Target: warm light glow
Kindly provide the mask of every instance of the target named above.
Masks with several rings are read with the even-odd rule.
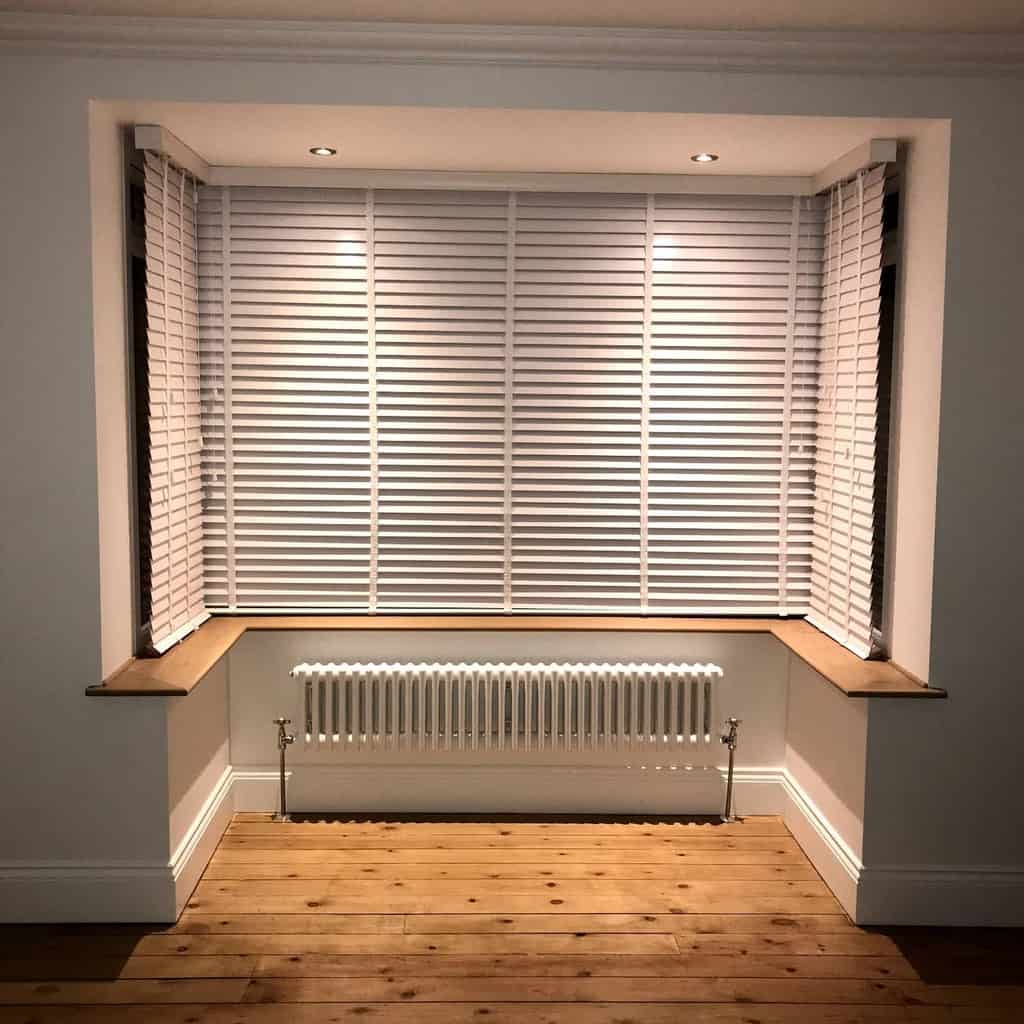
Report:
[[[719,155],[707,152],[700,152],[691,156],[691,161],[699,163],[708,163],[718,161]]]
[[[312,148],[308,151],[313,155],[321,157],[327,157],[336,155],[337,149],[325,146],[317,146]]]

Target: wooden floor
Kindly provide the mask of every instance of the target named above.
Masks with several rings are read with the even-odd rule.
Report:
[[[180,921],[175,926],[36,926],[0,928],[0,1021],[225,1024],[377,1021],[381,1024],[678,1024],[852,1024],[856,1022],[1024,1022],[1024,931],[866,930],[852,925],[778,818],[751,818],[739,823],[484,821],[313,821],[275,825],[265,814],[236,815]]]

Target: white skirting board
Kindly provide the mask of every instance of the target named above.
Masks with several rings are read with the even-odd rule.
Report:
[[[178,847],[167,862],[61,862],[0,864],[0,921],[7,923],[91,922],[167,923],[175,921],[205,868],[234,811],[234,773],[226,767]]]
[[[1024,925],[1024,866],[969,866],[901,865],[881,868],[864,867],[860,874],[855,919],[858,924],[1019,927]]]
[[[716,772],[660,772],[601,768],[560,770],[520,768],[401,768],[365,767],[356,769],[306,769],[289,780],[290,789],[304,796],[302,807],[327,811],[401,811],[506,812],[682,814],[720,813],[723,778]],[[7,923],[90,922],[164,923],[176,920],[200,877],[235,810],[272,811],[278,806],[278,771],[262,766],[251,769],[225,769],[169,862],[64,862],[0,863],[0,921]],[[748,769],[737,772],[736,807],[740,813],[781,813],[783,799],[777,769]]]
[[[303,766],[287,778],[290,812],[391,813],[494,813],[720,815],[724,806],[724,774],[716,770],[656,770],[580,766],[556,768],[497,766],[461,767],[379,766],[319,767]],[[750,768],[736,770],[735,809],[742,814],[782,814],[784,806],[779,768]],[[253,811],[277,810],[279,799],[279,777],[277,771],[261,766],[235,769],[235,809]]]
[[[1024,866],[978,866],[905,865],[865,866],[791,775],[784,771],[782,781],[786,803],[784,819],[794,837],[852,919],[859,925],[1024,926]]]
[[[788,771],[782,770],[779,775],[784,797],[784,821],[797,842],[849,915],[856,920],[858,881],[862,867],[860,861],[842,837]]]
[[[538,769],[373,768],[323,770],[298,788],[299,775],[288,780],[295,793],[319,802],[319,810],[330,811],[536,812],[675,814],[720,812],[721,778],[686,779],[694,773],[575,768],[538,779]],[[864,866],[790,774],[781,768],[737,769],[735,807],[738,814],[782,814],[797,841],[854,920],[859,924],[1024,925],[1024,867],[972,867],[924,865]],[[0,920],[8,923],[49,922],[172,922],[177,918],[235,811],[272,811],[278,806],[278,772],[260,766],[225,770],[169,862],[44,862],[0,864]]]
[[[470,769],[389,767],[303,768],[288,780],[290,807],[294,811],[405,812],[712,814],[721,813],[724,775],[718,772],[652,771],[603,768],[552,769],[493,767]],[[735,810],[738,815],[781,814],[795,839],[851,918],[859,924],[1024,925],[1024,868],[973,868],[921,866],[867,867],[789,772],[779,767],[738,768],[735,775]],[[235,771],[235,805],[237,810],[268,811],[278,808],[278,772],[262,766]]]
[[[174,889],[175,920],[181,912],[204,871],[234,812],[234,772],[229,766],[225,770],[171,859],[170,866]]]
[[[0,864],[0,923],[11,924],[80,922],[123,922],[162,923],[175,921],[174,883],[169,866],[149,863],[125,862],[83,863],[36,862],[24,864]]]

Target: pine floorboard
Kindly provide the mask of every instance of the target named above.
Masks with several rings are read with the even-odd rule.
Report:
[[[777,817],[756,817],[726,827],[706,821],[357,819],[314,819],[279,825],[262,814],[236,814],[179,921],[172,926],[62,925],[0,927],[0,1024],[137,1024],[547,1024],[1006,1024],[1024,1021],[1024,930],[946,929],[865,929],[853,925]]]

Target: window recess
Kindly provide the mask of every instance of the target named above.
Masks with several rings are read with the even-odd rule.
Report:
[[[815,196],[614,193],[283,186],[204,186],[163,156],[145,154],[154,645],[162,650],[211,612],[545,612],[804,616],[863,657],[877,649],[877,518],[879,307],[884,164]]]

